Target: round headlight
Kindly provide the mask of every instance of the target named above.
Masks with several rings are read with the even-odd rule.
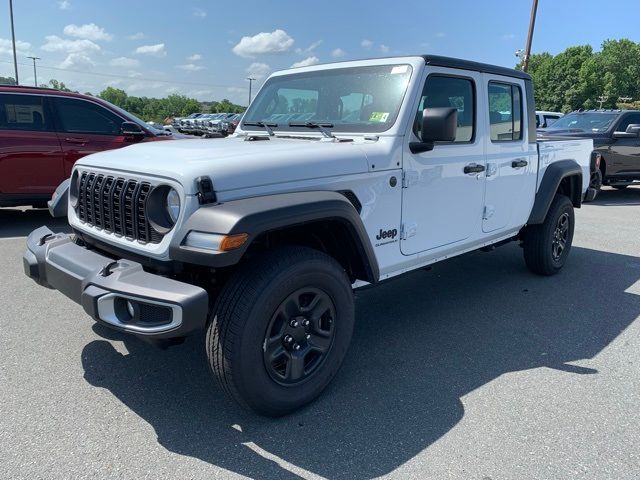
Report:
[[[178,192],[174,189],[170,188],[167,193],[165,200],[165,207],[168,215],[174,225],[178,218],[180,211],[180,200]]]

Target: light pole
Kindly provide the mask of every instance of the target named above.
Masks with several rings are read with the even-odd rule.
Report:
[[[34,83],[37,88],[38,85],[37,80],[36,61],[40,59],[40,57],[28,56],[27,58],[31,59],[33,60],[34,78]]]
[[[600,103],[599,109],[602,109],[603,104],[608,98],[608,96],[604,95],[602,95],[598,97],[597,101],[601,102]]]
[[[250,77],[245,78],[250,82],[249,89],[249,104],[247,105],[250,105],[252,97],[252,82],[256,80],[257,79]]]
[[[14,28],[14,26],[12,0],[9,0],[10,18],[11,28],[12,40],[13,52],[14,66],[16,86],[19,84],[18,71],[17,63],[16,46]]]
[[[526,47],[525,50],[522,71],[527,72],[529,64],[530,54],[531,54],[532,42],[535,24],[538,4],[538,0],[533,0],[531,12],[529,28]]]

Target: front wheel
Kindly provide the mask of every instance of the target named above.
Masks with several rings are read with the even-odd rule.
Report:
[[[525,263],[532,272],[542,275],[552,275],[556,273],[564,266],[572,244],[575,220],[573,206],[571,200],[565,195],[557,194],[554,198],[543,224],[531,225],[527,226],[524,235],[523,243]]]
[[[291,412],[315,399],[335,376],[345,356],[352,334],[354,322],[354,308],[352,288],[349,279],[341,265],[330,256],[309,248],[293,246],[270,252],[242,267],[223,289],[213,309],[207,331],[207,353],[212,372],[224,390],[242,405],[265,415],[276,416]]]

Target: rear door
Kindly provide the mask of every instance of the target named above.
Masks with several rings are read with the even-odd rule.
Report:
[[[60,96],[52,98],[57,120],[57,129],[64,156],[65,170],[69,176],[74,163],[81,157],[101,151],[119,148],[132,143],[121,132],[121,127],[124,119],[100,105],[88,100]]]
[[[523,80],[489,74],[483,74],[485,89],[487,93],[488,111],[484,112],[489,125],[489,134],[486,138],[486,153],[487,163],[482,231],[486,233],[516,228],[525,222],[532,206],[535,195],[537,168],[537,151],[534,143],[530,145],[528,137],[526,107],[524,98],[525,86]]]
[[[66,178],[64,172],[61,147],[54,129],[53,120],[48,104],[47,97],[37,95],[0,93],[0,194],[15,194],[35,199],[44,199],[50,196],[58,185]]]

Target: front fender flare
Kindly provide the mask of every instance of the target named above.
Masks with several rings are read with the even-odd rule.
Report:
[[[361,219],[355,208],[345,196],[337,192],[329,191],[309,191],[269,195],[236,200],[199,208],[184,224],[174,237],[169,248],[170,259],[187,263],[218,267],[230,266],[238,263],[253,240],[262,234],[271,231],[321,220],[337,220],[345,224],[357,247],[367,273],[367,281],[374,284],[379,278],[379,269],[373,248]],[[250,238],[242,247],[228,252],[216,253],[184,245],[184,241],[190,231],[223,234],[248,233]]]

